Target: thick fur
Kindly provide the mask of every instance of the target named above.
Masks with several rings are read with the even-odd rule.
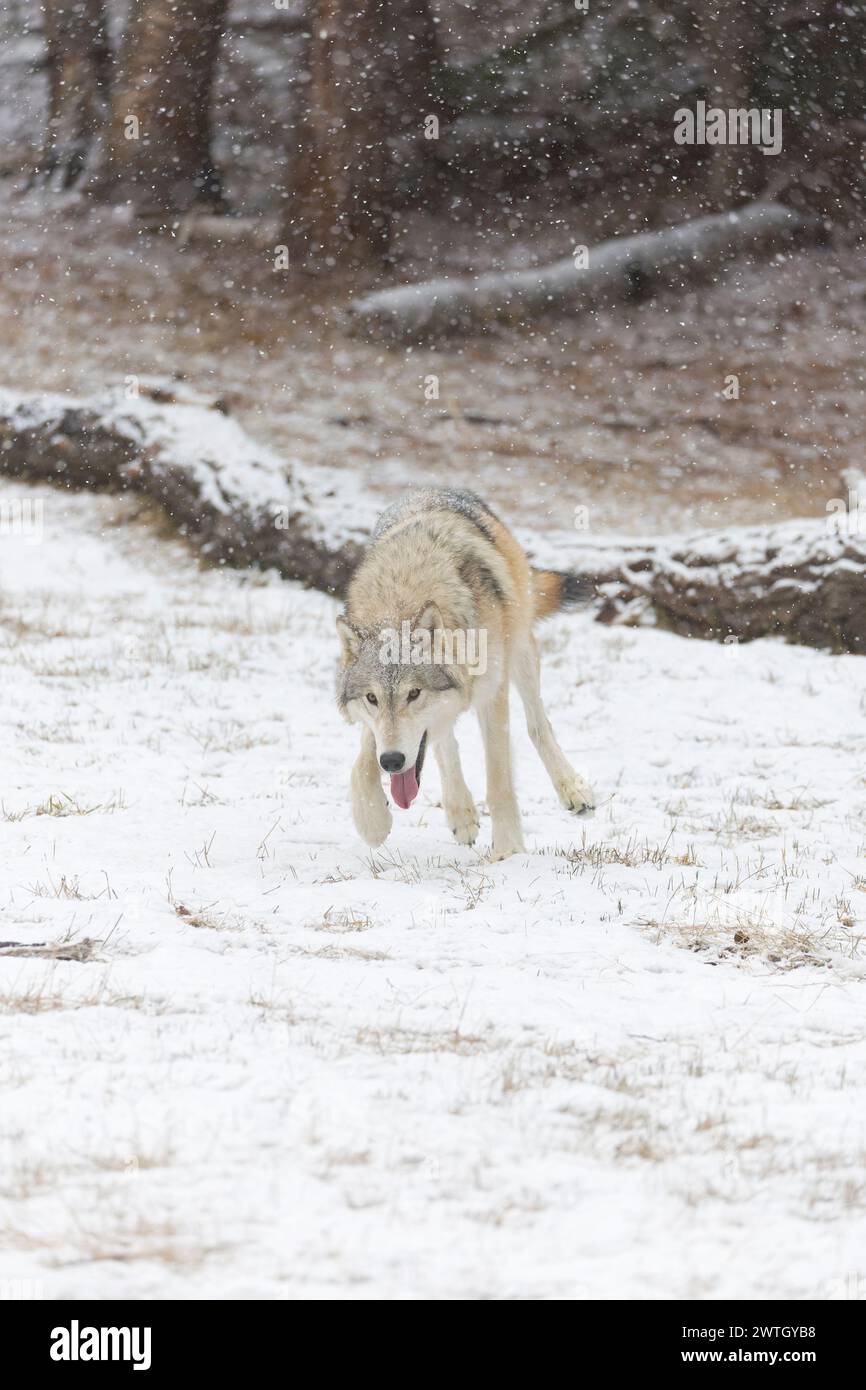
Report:
[[[475,494],[447,489],[419,489],[385,511],[347,590],[345,614],[337,618],[343,653],[338,682],[338,706],[349,721],[361,725],[361,749],[351,777],[352,812],[359,834],[372,847],[384,842],[393,818],[382,783],[382,767],[400,758],[419,775],[428,742],[439,764],[445,814],[458,842],[473,844],[479,829],[478,813],[462,772],[454,730],[457,716],[472,707],[479,718],[485,750],[488,806],[492,823],[493,856],[500,859],[523,849],[520,816],[512,780],[508,688],[513,681],[524,704],[528,731],[564,807],[577,814],[592,812],[594,792],[569,764],[555,737],[540,696],[538,653],[532,631],[533,621],[577,601],[585,592],[575,577],[532,569],[521,547],[497,516]],[[458,640],[444,658],[430,662],[383,656],[384,634],[403,631],[419,639],[469,633],[464,652]],[[486,662],[477,659],[483,634]]]

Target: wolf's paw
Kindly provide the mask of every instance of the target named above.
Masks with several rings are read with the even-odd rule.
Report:
[[[454,806],[449,806],[445,808],[448,824],[457,842],[463,845],[473,845],[479,832],[480,824],[478,813],[474,803],[470,802]]]
[[[592,789],[586,781],[575,773],[557,785],[556,789],[560,800],[565,809],[579,816],[590,817],[594,815],[595,809],[595,795]]]
[[[498,832],[494,829],[493,840],[490,853],[492,862],[498,862],[519,853],[526,852],[519,826],[507,829],[503,829]]]
[[[525,847],[522,842],[514,842],[516,843],[494,844],[491,848],[490,857],[492,862],[500,862],[516,854],[525,852]]]
[[[381,800],[362,799],[353,804],[353,816],[357,832],[369,847],[375,848],[381,845],[387,838],[392,827],[392,816],[384,795]]]

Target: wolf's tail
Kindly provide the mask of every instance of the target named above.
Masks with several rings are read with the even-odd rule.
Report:
[[[595,586],[592,581],[573,573],[533,569],[532,576],[535,618],[543,618],[561,610],[568,610],[583,606],[590,602],[595,595]]]

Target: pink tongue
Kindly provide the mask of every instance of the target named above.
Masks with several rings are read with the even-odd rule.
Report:
[[[391,795],[396,805],[402,809],[408,809],[418,793],[419,789],[414,766],[408,770],[391,776]]]

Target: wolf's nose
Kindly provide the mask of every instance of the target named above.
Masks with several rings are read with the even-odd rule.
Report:
[[[379,761],[382,769],[390,773],[397,773],[402,769],[405,763],[405,756],[401,753],[397,751],[381,753]]]

